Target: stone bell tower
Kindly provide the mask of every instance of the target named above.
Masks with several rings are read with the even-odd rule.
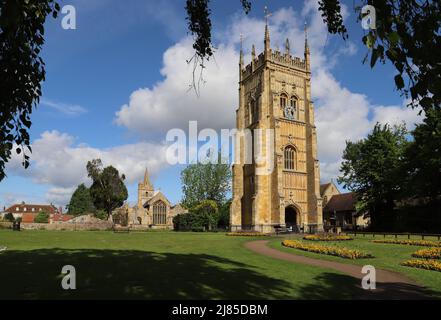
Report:
[[[240,52],[239,71],[239,106],[236,112],[236,127],[239,132],[247,131],[251,133],[252,148],[245,146],[244,135],[236,140],[236,161],[233,167],[233,199],[230,211],[230,222],[232,231],[243,230],[253,230],[261,232],[273,232],[275,227],[289,227],[296,231],[315,232],[323,229],[322,200],[320,196],[320,179],[319,162],[317,158],[317,145],[316,128],[314,122],[314,108],[311,98],[311,82],[310,55],[305,26],[305,50],[303,59],[291,56],[289,40],[286,40],[284,52],[273,51],[270,46],[270,33],[266,22],[264,40],[264,51],[257,56],[253,45],[251,63],[244,65],[242,47]],[[262,171],[254,159],[250,162],[246,161],[246,154],[250,149],[254,154],[256,147],[255,129],[269,130],[273,132],[270,147],[263,147],[262,152],[271,159],[270,170]]]

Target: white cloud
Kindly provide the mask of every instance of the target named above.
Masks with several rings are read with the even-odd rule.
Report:
[[[79,105],[75,105],[56,102],[52,101],[48,99],[42,99],[40,103],[41,105],[49,107],[55,110],[68,116],[75,116],[83,114],[89,111],[85,108]]]
[[[80,183],[88,181],[85,165],[92,158],[101,158],[105,165],[113,165],[127,176],[127,182],[132,183],[141,178],[146,166],[154,174],[166,165],[165,158],[166,145],[162,143],[168,130],[172,128],[187,129],[189,120],[197,120],[199,130],[206,127],[216,129],[233,127],[235,123],[235,112],[238,102],[238,54],[239,35],[244,33],[244,48],[246,55],[246,64],[250,59],[251,44],[255,44],[258,52],[262,51],[264,22],[247,16],[235,16],[230,25],[214,34],[217,43],[215,57],[205,66],[204,77],[207,82],[202,87],[199,99],[189,88],[193,69],[185,61],[193,56],[192,39],[186,36],[164,52],[161,72],[163,79],[150,87],[137,89],[115,115],[115,123],[142,137],[149,138],[151,142],[143,142],[102,149],[90,147],[84,144],[76,144],[75,137],[56,131],[46,131],[33,143],[32,166],[24,172],[17,158],[8,165],[12,172],[30,177],[37,183],[51,186],[46,195],[47,200],[59,203],[66,203],[73,189]],[[270,20],[270,31],[272,48],[282,47],[288,37],[291,43],[291,53],[302,58],[304,47],[304,20],[309,21],[308,32],[313,73],[312,92],[315,103],[318,138],[318,151],[323,182],[337,176],[346,140],[357,140],[363,138],[372,128],[376,121],[394,123],[404,120],[411,126],[418,121],[417,112],[402,106],[383,106],[373,105],[365,94],[352,92],[341,84],[332,74],[332,69],[343,57],[356,53],[356,46],[350,42],[330,54],[327,48],[327,32],[317,8],[317,1],[306,1],[302,12],[297,12],[290,8],[276,10]],[[82,109],[50,102],[51,107],[73,113]]]
[[[115,121],[119,125],[127,127],[130,131],[146,136],[156,135],[163,140],[168,129],[177,128],[187,129],[189,120],[197,120],[199,128],[228,128],[234,125],[234,111],[237,106],[237,90],[238,72],[237,67],[238,55],[233,47],[220,45],[216,54],[216,60],[207,64],[204,74],[207,81],[201,88],[201,94],[198,98],[189,87],[192,77],[192,64],[188,65],[185,61],[193,55],[192,42],[190,38],[185,38],[166,51],[163,58],[164,65],[161,72],[165,79],[151,88],[138,89],[131,94],[128,104],[124,105],[117,113]]]
[[[124,126],[130,131],[144,135],[162,135],[168,129],[176,127],[187,129],[189,120],[198,120],[199,128],[208,127],[216,129],[234,127],[235,110],[237,106],[238,47],[240,42],[240,34],[244,34],[243,47],[246,55],[245,64],[250,60],[251,45],[255,43],[257,52],[262,52],[264,21],[242,15],[236,15],[229,26],[215,33],[218,49],[215,54],[217,65],[212,61],[208,63],[205,72],[206,85],[201,89],[202,97],[198,99],[193,92],[187,91],[192,69],[185,62],[193,53],[191,38],[185,38],[164,52],[162,73],[163,79],[150,88],[139,89],[133,92],[128,103],[117,112],[115,120],[118,125]],[[356,46],[350,41],[342,42],[342,46],[330,54],[327,45],[327,30],[317,9],[317,1],[305,1],[302,12],[297,12],[290,8],[283,8],[274,12],[270,20],[270,32],[272,48],[283,47],[286,38],[290,39],[291,51],[294,55],[302,57],[304,52],[304,20],[308,21],[308,40],[311,48],[313,77],[312,84],[312,93],[316,109],[316,123],[318,130],[318,152],[321,163],[322,180],[325,181],[337,176],[346,140],[357,140],[363,138],[372,128],[376,121],[394,123],[405,121],[411,128],[418,120],[417,112],[402,106],[378,106],[371,103],[365,94],[352,92],[339,83],[332,74],[332,68],[340,61],[342,56],[352,55],[356,53]],[[347,17],[349,11],[344,7],[342,16]]]
[[[142,142],[101,149],[87,146],[83,144],[75,145],[75,138],[67,134],[56,131],[45,131],[32,145],[31,165],[26,171],[21,165],[21,157],[16,155],[8,165],[7,172],[32,178],[35,183],[52,186],[46,195],[47,200],[59,203],[67,199],[78,184],[83,183],[90,184],[90,180],[87,176],[86,167],[87,161],[97,158],[102,159],[104,166],[112,165],[125,174],[128,185],[142,179],[146,166],[151,174],[155,174],[166,165],[165,152],[167,145],[160,143],[154,143]]]

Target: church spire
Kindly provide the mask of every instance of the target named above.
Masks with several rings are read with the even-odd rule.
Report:
[[[305,27],[304,25],[305,35],[305,48],[304,52],[305,60],[306,69],[309,70],[310,70],[310,51],[308,43],[307,30],[307,24],[305,20]]]
[[[265,36],[264,40],[265,54],[269,54],[270,50],[270,38],[268,26],[268,19],[271,15],[271,14],[266,6],[265,6],[264,10],[265,16]]]
[[[288,38],[287,37],[285,44],[285,53],[286,55],[290,55],[290,43]]]
[[[149,177],[148,170],[146,167],[144,177],[143,184],[147,190],[153,191],[154,189],[152,184],[151,183]]]

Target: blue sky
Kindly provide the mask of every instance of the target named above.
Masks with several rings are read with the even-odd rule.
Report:
[[[208,63],[200,98],[187,88],[192,74],[184,61],[192,55],[191,40],[187,34],[184,7],[185,1],[107,0],[75,0],[61,3],[76,7],[77,30],[64,30],[61,26],[62,15],[56,20],[49,18],[46,24],[46,42],[43,52],[47,74],[40,106],[33,112],[31,135],[33,143],[32,166],[27,170],[22,169],[17,159],[12,160],[7,169],[8,177],[0,183],[0,206],[6,206],[18,201],[45,203],[66,204],[72,191],[79,183],[88,182],[85,169],[86,161],[100,156],[106,165],[113,164],[128,176],[129,202],[136,201],[136,182],[142,178],[144,167],[149,167],[155,187],[161,189],[174,203],[181,199],[179,174],[183,166],[169,166],[163,160],[165,133],[172,128],[187,128],[189,120],[198,120],[199,128],[230,128],[234,126],[234,111],[237,106],[237,68],[240,33],[244,34],[244,47],[248,63],[251,44],[255,43],[258,51],[262,49],[264,28],[263,8],[269,1],[254,1],[251,13],[247,16],[242,12],[238,0],[212,0],[213,36],[216,47],[215,59]],[[316,1],[270,1],[270,31],[273,48],[282,47],[285,38],[289,36],[295,55],[303,55],[303,23],[308,21],[313,71],[313,98],[315,102],[319,149],[323,181],[336,177],[345,140],[363,138],[376,121],[395,123],[405,119],[410,129],[419,119],[415,112],[405,108],[403,99],[393,88],[394,69],[388,65],[379,65],[373,70],[361,62],[367,51],[361,41],[363,31],[355,16],[351,1],[344,1],[346,10],[345,19],[349,32],[349,40],[345,42],[337,36],[328,36],[316,8]]]

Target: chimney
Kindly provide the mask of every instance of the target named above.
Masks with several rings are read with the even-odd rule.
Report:
[[[59,210],[58,208],[59,212],[59,214],[63,214],[63,211],[62,206],[59,206]]]

